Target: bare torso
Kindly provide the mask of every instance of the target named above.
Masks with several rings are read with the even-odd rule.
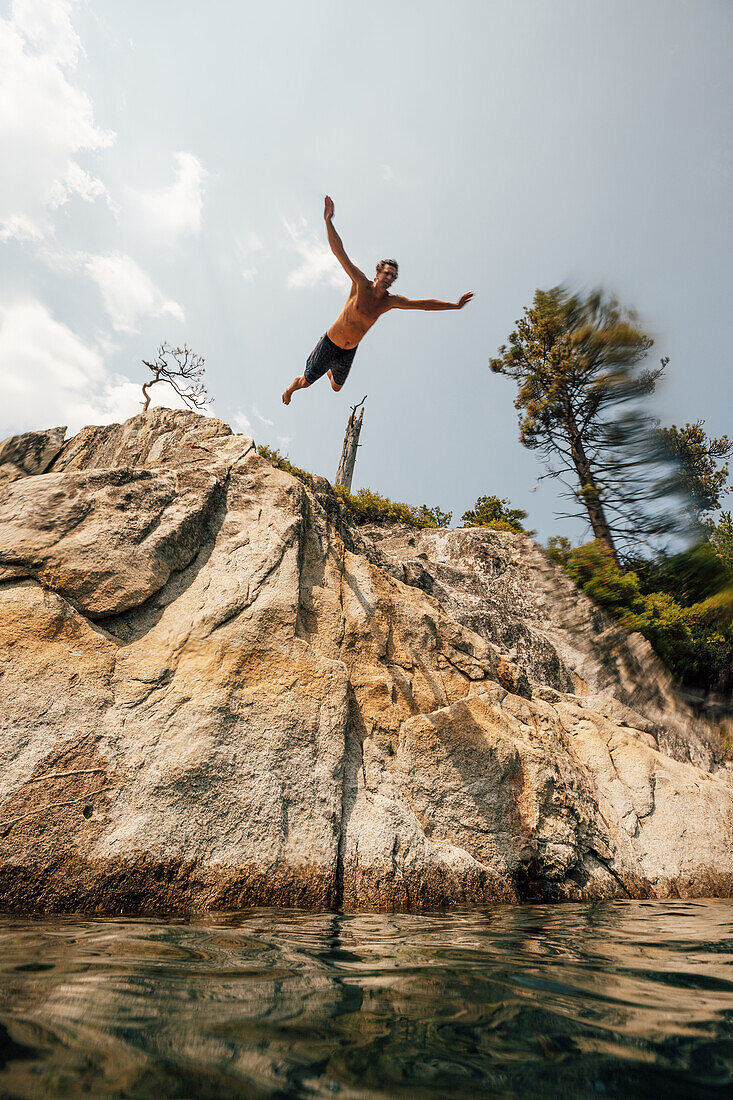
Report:
[[[356,347],[366,333],[383,313],[390,309],[391,297],[388,292],[379,294],[372,284],[365,281],[364,283],[353,283],[349,297],[337,319],[327,331],[327,335],[332,342],[344,349],[350,349]]]

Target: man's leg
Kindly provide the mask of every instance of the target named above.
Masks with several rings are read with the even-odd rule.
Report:
[[[332,389],[336,392],[340,391],[346,383],[356,352],[356,348],[351,349],[340,349],[336,360],[328,370],[327,373]]]
[[[289,387],[282,393],[282,400],[285,405],[289,405],[293,394],[297,390],[309,387],[310,383],[306,380],[304,375],[298,375],[293,381]]]

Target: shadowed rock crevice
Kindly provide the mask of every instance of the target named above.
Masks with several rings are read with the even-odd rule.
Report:
[[[335,880],[335,905],[339,908],[344,906],[347,851],[347,840],[350,820],[357,800],[360,781],[364,776],[363,744],[365,733],[364,725],[353,690],[348,688],[348,712],[342,769],[341,809],[339,824],[336,873]]]
[[[181,912],[259,904],[411,909],[502,901],[728,894],[733,884],[733,789],[712,728],[692,717],[646,643],[612,625],[527,537],[485,530],[415,531],[396,525],[355,529],[324,478],[295,478],[273,466],[219,420],[157,408],[124,424],[85,428],[49,461],[45,435],[11,442],[16,461],[0,500],[0,906],[28,911]]]

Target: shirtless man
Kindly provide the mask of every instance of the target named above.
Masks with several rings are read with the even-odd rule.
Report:
[[[410,299],[389,293],[390,288],[397,278],[398,266],[395,260],[382,260],[377,264],[375,278],[370,282],[362,271],[347,256],[340,237],[333,226],[334,202],[326,195],[324,213],[329,243],[332,251],[352,281],[351,291],[339,317],[319,341],[307,361],[304,373],[296,377],[282,395],[283,404],[289,405],[294,391],[306,388],[327,373],[333,391],[340,391],[348,376],[358,344],[379,317],[391,309],[447,310],[462,309],[473,297],[472,292],[466,293],[455,303],[432,299]]]

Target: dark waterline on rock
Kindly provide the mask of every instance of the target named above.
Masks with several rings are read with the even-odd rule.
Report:
[[[184,923],[144,920],[28,919],[0,916],[0,1097],[197,1098],[266,1097],[649,1097],[720,1097],[733,1094],[733,901],[653,901],[507,907],[426,915],[340,914],[263,910],[211,916]]]

